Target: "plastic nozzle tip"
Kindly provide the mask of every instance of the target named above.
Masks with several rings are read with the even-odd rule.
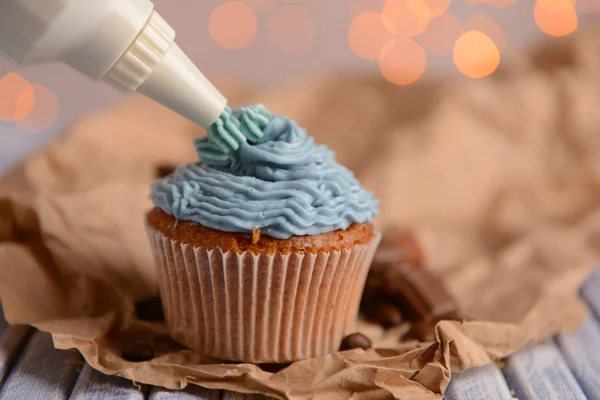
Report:
[[[227,100],[196,67],[174,42],[160,63],[155,67],[150,75],[138,89],[138,91],[194,122],[205,127],[212,125],[219,118],[226,106]]]
[[[146,25],[136,40],[103,79],[114,86],[127,93],[137,91],[165,106],[194,122],[205,127],[212,125],[224,111],[227,100],[194,65],[174,41],[175,33],[165,21],[154,11]]]

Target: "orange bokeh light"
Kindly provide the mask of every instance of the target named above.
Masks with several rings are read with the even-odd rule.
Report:
[[[58,119],[60,108],[59,101],[52,91],[43,85],[33,84],[32,87],[35,93],[35,104],[33,108],[26,118],[17,121],[17,125],[22,131],[30,133],[40,133],[45,131],[51,127]]]
[[[431,20],[423,33],[417,38],[418,42],[425,50],[427,52],[434,55],[446,55],[452,53],[454,44],[462,32],[462,26],[456,17],[450,13],[445,13],[440,16]]]
[[[310,47],[314,40],[316,29],[315,23],[312,16],[305,8],[298,6],[285,6],[274,11],[270,16],[267,25],[267,33],[270,43],[278,50],[284,53],[298,53],[303,51]]]
[[[397,36],[403,38],[408,38],[420,35],[426,27],[430,18],[430,11],[428,6],[421,0],[386,0],[383,9],[383,14],[394,26]]]
[[[424,4],[428,7],[429,11],[429,15],[425,15],[424,17],[434,18],[440,16],[445,13],[450,5],[452,0],[422,0]]]
[[[6,122],[11,123],[27,116],[33,107],[33,104],[28,110],[25,104],[18,106],[19,99],[22,95],[31,99],[33,90],[28,81],[20,75],[15,73],[9,73],[0,80],[0,122]]]
[[[14,121],[17,122],[22,120],[29,116],[33,109],[36,103],[36,99],[35,90],[33,85],[28,85],[26,89],[21,93],[17,100],[15,104],[14,111]]]
[[[475,14],[468,19],[463,25],[463,30],[466,31],[474,30],[482,32],[492,40],[501,53],[506,49],[506,39],[504,31],[500,25],[490,17],[484,14]]]
[[[486,35],[480,31],[472,30],[463,34],[457,41],[454,47],[453,58],[455,64],[460,72],[469,77],[474,78],[481,78],[489,75],[496,70],[500,61],[500,54],[493,41]]]
[[[569,11],[567,10],[573,9],[574,1],[570,0],[537,0],[537,5],[547,10],[547,11],[556,12]]]
[[[255,37],[257,30],[257,18],[255,13],[249,5],[242,1],[230,1],[220,5],[214,9],[209,18],[209,29],[211,36],[216,43],[227,49],[234,50],[243,48],[249,45]]]
[[[561,11],[552,11],[542,6],[540,2],[537,2],[534,10],[534,17],[537,24],[541,31],[551,36],[564,36],[574,32],[577,28],[578,24],[577,14],[572,4],[567,0],[565,4],[569,4],[569,7]]]
[[[374,60],[378,59],[384,45],[393,38],[393,25],[384,17],[378,13],[370,11],[359,14],[352,22],[348,32],[348,40],[351,48],[356,55],[367,60]]]
[[[399,38],[392,40],[385,45],[379,60],[379,67],[382,74],[387,80],[397,85],[408,85],[418,80],[424,72],[426,67],[426,56],[425,52],[417,43],[410,39]]]

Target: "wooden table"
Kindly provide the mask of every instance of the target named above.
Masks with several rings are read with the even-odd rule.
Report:
[[[600,269],[589,277],[582,289],[582,296],[589,305],[594,314],[576,334],[559,335],[553,339],[531,348],[525,349],[508,358],[503,365],[492,364],[454,375],[445,397],[450,400],[507,400],[515,397],[520,400],[535,399],[563,399],[567,400],[600,399],[600,321]],[[248,399],[266,399],[266,396],[246,395],[225,391],[205,389],[191,384],[183,391],[174,391],[146,385],[137,388],[131,381],[114,376],[108,376],[94,370],[85,363],[77,351],[63,351],[54,349],[50,335],[24,326],[7,326],[0,309],[0,400],[116,399],[129,400]]]

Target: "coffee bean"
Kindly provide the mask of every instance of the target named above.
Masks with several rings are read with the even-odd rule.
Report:
[[[142,320],[151,321],[159,321],[164,320],[164,316],[162,304],[160,298],[153,298],[148,300],[138,301],[135,305],[135,313],[136,317]]]
[[[162,164],[156,167],[156,171],[155,173],[157,178],[161,178],[165,177],[169,175],[175,171],[176,167],[172,165]]]
[[[409,330],[405,336],[405,338],[411,339],[415,339],[421,342],[430,342],[436,340],[435,329],[435,324],[430,323],[426,322],[419,322],[412,324]]]
[[[381,325],[385,328],[392,327],[398,325],[402,322],[402,315],[399,309],[394,305],[386,302],[380,301],[375,301],[369,305],[366,311],[368,317]]]
[[[132,343],[127,345],[122,348],[121,354],[123,358],[129,361],[135,362],[139,362],[151,360],[154,356],[154,350],[149,344],[145,343]]]
[[[350,350],[351,349],[360,348],[365,350],[371,348],[372,345],[370,339],[366,336],[360,333],[353,333],[343,338],[340,348],[340,351]]]

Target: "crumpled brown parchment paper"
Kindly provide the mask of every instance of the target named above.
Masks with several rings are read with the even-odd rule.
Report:
[[[169,340],[163,324],[139,321],[133,317],[133,301],[157,294],[156,277],[142,221],[143,212],[152,206],[147,196],[158,167],[195,160],[191,139],[202,134],[199,128],[151,102],[138,97],[77,122],[58,139],[9,173],[0,184],[0,298],[10,323],[27,323],[52,333],[57,348],[77,348],[95,369],[141,382],[180,389],[190,382],[207,387],[262,393],[283,399],[381,399],[385,398],[424,399],[441,397],[453,372],[488,363],[559,331],[576,329],[586,316],[586,309],[577,297],[578,286],[600,257],[600,45],[600,29],[540,48],[511,61],[489,80],[442,83],[429,81],[400,89],[373,77],[319,75],[276,90],[260,91],[227,81],[214,80],[234,105],[262,102],[274,111],[296,118],[315,138],[337,151],[338,160],[354,170],[365,186],[375,191],[382,201],[380,225],[397,224],[414,228],[425,246],[429,266],[443,277],[471,322],[439,322],[436,343],[398,343],[401,328],[386,332],[360,321],[359,328],[375,339],[375,349],[350,351],[298,362],[276,373],[252,364],[223,363],[182,348]],[[121,358],[120,346],[133,340],[151,343],[157,356],[152,361],[133,363]]]

